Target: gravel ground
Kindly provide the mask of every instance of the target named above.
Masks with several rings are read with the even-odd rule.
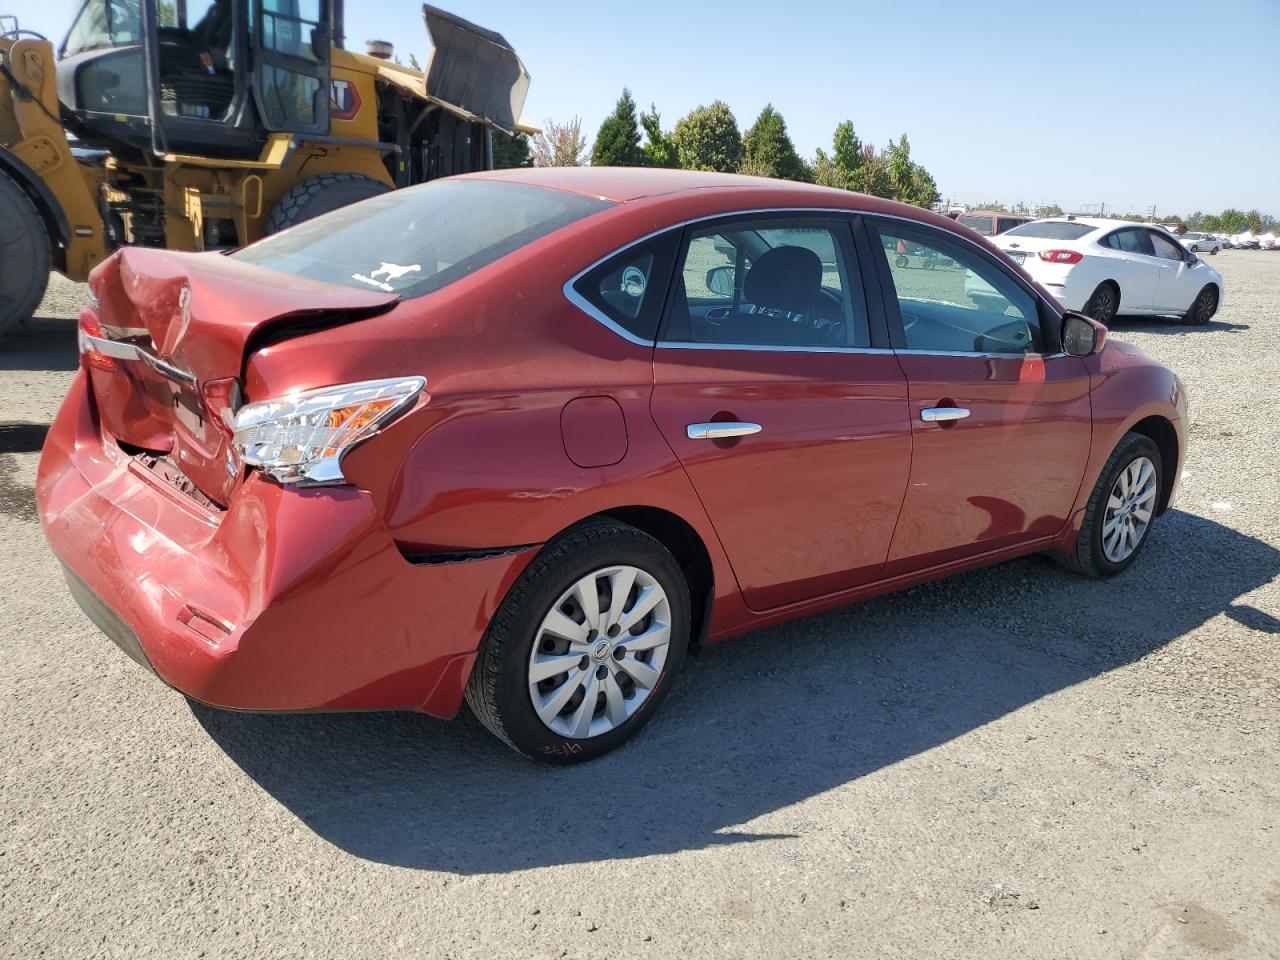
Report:
[[[91,626],[71,601],[34,520],[31,492],[38,446],[75,363],[71,323],[84,289],[55,281],[36,321],[0,354],[0,957],[705,957],[1259,958],[1280,956],[1280,530],[1275,333],[1280,322],[1280,254],[1229,251],[1215,258],[1230,291],[1224,313],[1205,329],[1133,319],[1114,330],[1179,371],[1191,390],[1193,427],[1182,497],[1139,562],[1118,581],[1091,583],[1036,557],[769,630],[720,646],[691,662],[664,708],[639,741],[597,764],[561,772],[534,767],[499,746],[473,722],[375,714],[299,717],[227,714],[192,705],[134,665]]]

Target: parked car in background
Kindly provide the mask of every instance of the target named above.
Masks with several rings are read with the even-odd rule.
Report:
[[[629,739],[660,707],[690,647],[1010,557],[1046,551],[1089,576],[1114,576],[1134,562],[1168,504],[1185,456],[1186,397],[1178,377],[1080,314],[1069,314],[987,242],[943,217],[900,203],[811,185],[675,170],[588,167],[515,170],[442,179],[341,208],[225,256],[125,247],[95,268],[80,323],[81,366],[44,445],[35,490],[43,528],[83,609],[132,656],[192,699],[244,711],[404,709],[452,717],[464,701],[495,735],[529,757],[558,764],[593,759]],[[963,294],[970,273],[994,293],[981,307]],[[900,241],[935,269],[896,265]],[[715,700],[683,708],[714,712]]]
[[[1215,256],[1222,247],[1221,241],[1209,233],[1188,232],[1177,238],[1182,245],[1191,252],[1207,252]]]
[[[1274,250],[1279,248],[1277,241],[1277,236],[1273,233],[1268,233],[1258,237],[1259,248],[1263,250]]]
[[[1174,315],[1196,324],[1206,324],[1220,307],[1224,294],[1223,278],[1160,226],[1109,219],[1068,217],[1034,221],[993,239],[994,243],[1048,290],[1066,308],[1084,312],[1107,324],[1119,314]],[[974,298],[987,295],[975,286],[967,290]]]
[[[960,214],[957,218],[957,222],[970,229],[981,236],[992,236],[1004,233],[1022,224],[1032,221],[1034,218],[1029,216],[991,211],[971,211]]]
[[[1232,236],[1233,247],[1237,249],[1252,250],[1260,249],[1260,241],[1255,235],[1248,231]]]
[[[1213,234],[1214,238],[1218,240],[1222,249],[1232,249],[1233,245],[1230,236],[1226,234]]]

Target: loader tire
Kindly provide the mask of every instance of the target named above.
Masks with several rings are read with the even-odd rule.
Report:
[[[272,210],[268,220],[266,232],[272,234],[319,215],[327,213],[352,203],[388,192],[392,189],[382,182],[360,174],[348,173],[328,173],[303,180],[285,193]]]
[[[41,301],[47,286],[51,262],[50,242],[44,221],[35,205],[24,189],[0,170],[0,339],[29,319]]]

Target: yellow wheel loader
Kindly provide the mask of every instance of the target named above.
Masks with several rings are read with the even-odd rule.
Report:
[[[434,48],[422,72],[390,61],[390,44],[370,41],[367,55],[343,49],[343,0],[84,0],[56,54],[50,40],[19,28],[14,17],[0,17],[0,335],[31,315],[43,295],[51,268],[79,281],[119,244],[137,244],[195,251],[246,244],[274,231],[357,200],[434,178],[492,167],[492,131],[536,132],[519,119],[530,77],[503,37],[428,5],[422,12]]]

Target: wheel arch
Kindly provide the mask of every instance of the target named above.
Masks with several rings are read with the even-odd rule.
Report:
[[[27,194],[44,222],[52,252],[56,252],[56,245],[67,245],[70,237],[69,226],[65,212],[48,186],[25,162],[10,150],[0,146],[0,175],[5,175]]]
[[[1148,438],[1156,445],[1161,457],[1161,464],[1166,478],[1177,478],[1180,469],[1179,456],[1179,444],[1176,430],[1171,421],[1166,417],[1156,414],[1147,417],[1131,425],[1126,432],[1137,433]],[[1175,484],[1171,480],[1166,479],[1162,487],[1156,515],[1163,515],[1168,508],[1171,492]]]
[[[612,507],[586,517],[562,531],[557,536],[582,524],[601,519],[611,519],[633,526],[657,540],[673,554],[685,575],[690,593],[691,609],[690,652],[697,653],[709,632],[715,590],[714,569],[710,553],[702,537],[689,522],[677,514],[663,508],[647,505],[628,505]]]

